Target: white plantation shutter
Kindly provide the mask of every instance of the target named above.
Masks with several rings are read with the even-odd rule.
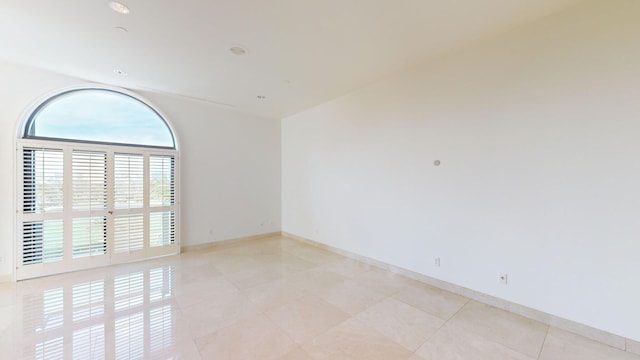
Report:
[[[165,206],[170,206],[175,204],[175,158],[172,156],[162,156],[152,155],[149,160],[150,184],[150,206],[154,207]]]
[[[151,210],[149,222],[150,242],[150,247],[160,247],[174,244],[176,239],[176,232],[175,169],[175,157],[163,155],[151,155],[149,160],[150,206]]]
[[[63,151],[59,149],[46,149],[24,148],[22,162],[23,188],[22,192],[23,198],[23,211],[26,213],[44,213],[61,212],[63,209],[63,168],[64,162]]]
[[[76,258],[89,256],[102,255],[107,253],[106,216],[96,216],[98,217],[77,218],[73,218],[72,223],[72,231],[73,257]]]
[[[114,241],[113,250],[115,253],[130,252],[144,249],[144,214],[125,215],[120,215],[115,217],[114,232]]]
[[[55,219],[49,220],[29,221],[23,222],[22,233],[22,265],[35,264],[45,262],[51,262],[63,260],[64,237],[63,230],[63,219]]]
[[[22,212],[30,215],[21,221],[22,237],[21,250],[22,256],[21,265],[46,263],[59,261],[63,260],[64,242],[64,232],[62,215],[64,200],[64,155],[62,149],[53,149],[25,147],[22,151]]]
[[[143,208],[144,203],[144,156],[139,154],[122,154],[116,153],[114,156],[114,173],[115,179],[114,183],[115,189],[115,209],[121,209]]]
[[[73,210],[77,211],[88,210],[102,210],[106,208],[107,202],[106,154],[105,152],[73,151],[72,156],[72,186]]]
[[[104,213],[99,216],[93,216],[95,211],[105,210],[107,206],[107,152],[93,151],[73,150],[71,162],[72,182],[72,210],[75,212],[72,217],[72,228],[71,237],[73,258],[102,255],[107,254],[107,219]]]
[[[145,214],[144,210],[145,178],[145,157],[140,154],[130,154],[116,153],[114,156],[114,190],[116,215],[114,221],[114,246],[113,250],[115,254],[135,252],[143,250],[145,246]]]
[[[20,144],[19,155],[21,189],[18,222],[20,231],[17,278],[21,279],[175,253],[179,252],[179,225],[176,151],[171,149],[149,149],[110,145],[78,144],[39,140],[23,139]]]
[[[150,246],[155,247],[173,244],[175,241],[175,214],[172,210],[167,212],[154,212],[150,214]]]

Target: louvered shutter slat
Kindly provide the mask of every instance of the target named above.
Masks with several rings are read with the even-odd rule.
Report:
[[[114,154],[114,170],[115,182],[114,186],[115,206],[116,209],[125,209],[142,208],[144,204],[144,158],[142,155],[130,154]]]
[[[170,206],[175,204],[175,158],[172,156],[165,156],[151,155],[149,161],[150,183],[150,206],[153,207]]]
[[[63,210],[64,192],[63,188],[64,170],[64,159],[62,150],[56,149],[45,149],[25,148],[23,151],[23,211],[26,213],[45,213],[60,212]]]
[[[113,252],[118,253],[129,252],[143,249],[144,245],[144,214],[135,214],[133,215],[124,215],[116,216],[114,220],[114,247]]]
[[[22,237],[22,264],[25,265],[38,263],[59,261],[63,259],[63,247],[64,243],[63,224],[63,220],[47,220],[27,222],[23,222]]]
[[[76,258],[106,254],[107,248],[106,225],[106,217],[102,216],[96,216],[98,217],[75,218],[73,220],[72,236],[73,244],[73,257]]]
[[[172,210],[167,212],[155,212],[150,214],[150,246],[154,247],[173,244],[175,241],[175,214]]]
[[[107,200],[106,157],[106,152],[73,151],[72,158],[72,173],[73,195],[73,210],[77,211],[90,210],[106,210]]]

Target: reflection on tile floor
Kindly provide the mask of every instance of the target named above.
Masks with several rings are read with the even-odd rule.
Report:
[[[289,239],[275,238],[138,263],[0,285],[0,358],[5,359],[408,359],[414,360],[483,359],[640,359],[636,356],[558,329],[449,293]]]

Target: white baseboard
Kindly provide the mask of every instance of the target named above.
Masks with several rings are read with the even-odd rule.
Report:
[[[523,316],[527,318],[577,334],[627,352],[640,355],[640,342],[617,335],[576,322],[559,317],[534,309],[486,294],[412,271],[331,246],[290,233],[282,232],[282,236],[290,239],[295,240],[342,255],[349,258],[368,264],[447,291]]]
[[[181,252],[203,251],[208,250],[226,247],[234,246],[241,243],[259,240],[275,237],[281,236],[282,233],[278,231],[279,232],[273,232],[244,237],[235,238],[224,240],[194,245],[189,245],[181,246]]]

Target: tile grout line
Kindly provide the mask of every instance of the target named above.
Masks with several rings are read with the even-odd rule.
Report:
[[[191,341],[195,347],[197,352],[198,352],[199,357],[202,359],[202,353],[200,349],[200,348],[196,342],[196,339],[194,338],[192,338]]]
[[[539,360],[543,350],[546,343],[547,338],[549,334],[549,332],[551,328],[551,326],[547,326],[547,330],[545,333],[545,337],[543,341],[537,356],[536,360]]]
[[[515,352],[532,360],[532,357],[513,347],[509,345],[500,343],[494,340],[488,338],[484,336],[485,335],[474,330],[468,329],[465,330],[476,335],[487,341],[498,345]],[[460,308],[447,322],[447,323],[466,307],[473,301],[480,304],[506,312],[512,314],[514,314],[506,310],[487,304],[481,302],[473,299],[469,299],[465,305]],[[545,331],[545,340],[549,327],[547,324],[547,331]]]
[[[394,296],[398,294],[397,292],[396,294],[389,296],[405,304],[413,307],[427,314],[443,320],[443,324],[446,323],[457,314],[462,308],[466,306],[466,304],[472,299],[463,296],[466,300],[462,306],[454,313],[449,317],[445,319],[442,318],[437,315],[425,310],[418,308],[415,306],[402,299],[397,298]]]
[[[417,351],[423,346],[427,343],[452,319],[465,307],[467,306],[467,304],[472,300],[468,298],[467,299],[467,300],[458,310],[442,323],[442,325],[435,331],[414,351],[414,355],[416,355]]]
[[[291,341],[294,346],[293,346],[292,350],[296,348],[297,347],[301,349],[304,353],[308,355],[308,354],[305,349],[303,349],[302,345],[297,343],[291,336],[266,313],[267,309],[266,308],[263,314],[266,319],[273,325],[277,328]],[[281,358],[287,355],[288,354],[283,354],[285,355],[278,357]]]

